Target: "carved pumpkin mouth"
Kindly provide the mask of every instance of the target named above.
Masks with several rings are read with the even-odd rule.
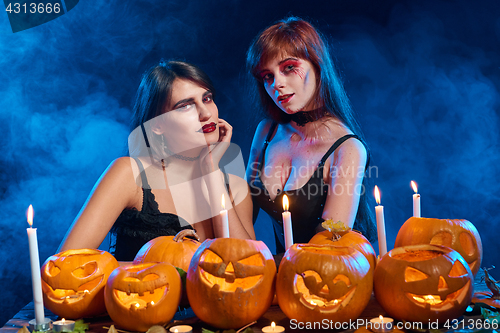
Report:
[[[77,290],[67,289],[60,289],[58,288],[54,289],[46,283],[44,283],[45,288],[46,286],[45,292],[47,296],[50,300],[54,302],[68,304],[75,303],[80,301],[89,295],[94,293],[94,289],[95,289],[102,284],[105,275],[102,275],[86,283],[79,286]]]
[[[456,291],[448,294],[443,300],[440,295],[419,295],[406,292],[406,296],[411,300],[417,305],[424,308],[429,308],[433,310],[446,310],[451,308],[457,304],[463,304],[464,300],[467,295],[470,288],[470,281],[466,282],[465,286]]]
[[[144,310],[161,302],[165,298],[169,291],[169,284],[158,285],[158,283],[153,283],[149,284],[149,291],[143,283],[150,281],[154,281],[158,282],[161,278],[156,274],[150,273],[141,279],[130,276],[123,278],[123,282],[128,283],[128,290],[126,291],[115,289],[113,291],[116,298],[124,307],[129,308],[133,311]]]
[[[344,285],[344,289],[349,288],[343,295],[339,295],[329,288],[327,284],[323,284],[320,290],[314,294],[310,291],[304,278],[305,274],[296,274],[294,280],[294,294],[300,294],[300,302],[309,309],[314,310],[316,307],[322,313],[334,313],[348,305],[354,295],[357,286],[350,286],[350,282],[342,281]],[[333,283],[338,283],[334,279]],[[317,273],[313,274],[317,276]]]

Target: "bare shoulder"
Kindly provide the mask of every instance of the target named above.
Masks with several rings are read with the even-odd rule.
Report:
[[[137,191],[138,187],[136,180],[139,176],[140,172],[137,163],[133,158],[127,157],[121,157],[114,160],[108,167],[101,177],[100,182],[101,183],[111,186],[112,188],[135,192]]]
[[[243,198],[249,193],[249,189],[248,184],[246,180],[238,176],[232,174],[228,174],[229,187],[233,195],[233,197],[238,198]]]
[[[260,149],[265,140],[268,133],[271,128],[273,121],[270,119],[263,119],[259,124],[256,129],[252,145],[252,150],[255,146],[255,148]]]
[[[334,154],[334,160],[338,162],[348,160],[353,161],[360,165],[365,165],[367,158],[367,151],[365,146],[359,139],[353,138],[349,138],[340,145],[336,150]]]

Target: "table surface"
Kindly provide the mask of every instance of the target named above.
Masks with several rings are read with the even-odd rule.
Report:
[[[255,324],[251,326],[254,332],[262,332],[262,328],[269,325],[273,321],[278,325],[285,327],[287,332],[300,330],[296,329],[291,329],[290,321],[277,305],[272,305],[268,310]],[[28,321],[34,318],[34,310],[33,301],[22,309],[0,329],[0,333],[11,333],[16,332],[24,326],[28,326]],[[172,323],[167,327],[185,324],[192,326],[194,333],[201,332],[202,328],[206,328],[215,331],[216,329],[212,328],[195,317],[191,311],[184,311],[184,313],[177,313]],[[86,332],[107,333],[109,326],[114,324],[108,316],[98,318],[88,318],[84,321],[89,324],[89,330]],[[387,315],[372,294],[370,302],[362,313],[359,318],[367,320],[383,315]],[[475,278],[474,287],[474,292],[487,291],[488,290],[482,278],[484,274],[481,269]],[[57,320],[57,316],[46,310],[46,316],[53,320]],[[478,330],[460,330],[460,332],[473,332]],[[354,329],[348,329],[341,332],[354,332]],[[494,332],[494,330],[483,330],[480,332]],[[316,330],[308,330],[308,332],[313,332]],[[371,332],[372,331],[360,330],[361,331]],[[318,330],[322,332],[327,330]],[[402,331],[396,330],[396,333]],[[118,331],[120,333],[127,331]]]

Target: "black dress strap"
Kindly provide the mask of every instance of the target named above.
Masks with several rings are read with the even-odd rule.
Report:
[[[270,128],[265,140],[263,148],[259,158],[257,170],[261,170],[262,166],[262,162],[264,158],[265,154],[271,138],[278,124],[279,123],[277,123],[273,121]]]
[[[348,134],[338,139],[330,148],[325,154],[321,160],[320,162],[320,166],[323,166],[326,161],[331,154],[343,143],[347,140],[351,138],[355,138],[361,141],[362,142],[357,135],[352,134]]]
[[[134,157],[134,159],[138,165],[140,172],[141,179],[142,183],[142,188],[145,189],[149,189],[150,187],[148,182],[147,179],[146,173],[144,167],[142,163],[139,159]]]

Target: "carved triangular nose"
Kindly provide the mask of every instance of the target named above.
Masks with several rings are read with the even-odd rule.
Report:
[[[231,262],[226,266],[225,274],[225,278],[226,282],[231,283],[233,283],[235,280],[234,268]]]
[[[234,268],[231,262],[226,266],[226,268],[225,272],[228,273],[234,273]]]

